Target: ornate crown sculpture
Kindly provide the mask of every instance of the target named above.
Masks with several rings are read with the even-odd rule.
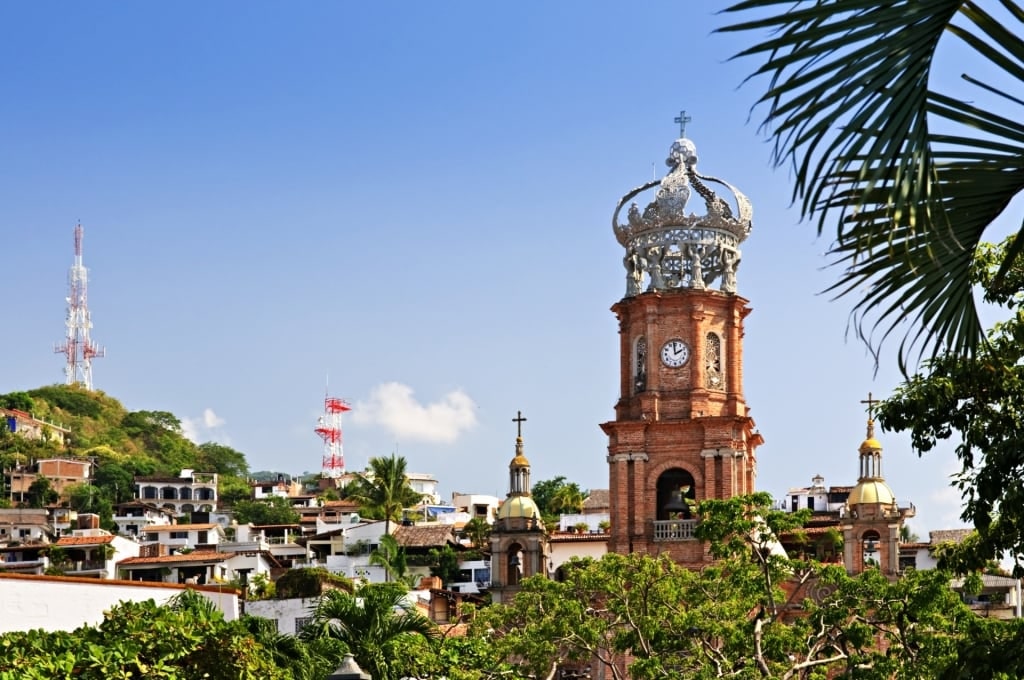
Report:
[[[618,241],[625,247],[626,298],[645,291],[662,291],[682,288],[705,289],[720,281],[719,289],[726,293],[736,293],[736,273],[740,260],[739,245],[751,232],[752,206],[746,196],[725,181],[696,173],[697,153],[693,141],[682,137],[673,143],[666,163],[670,169],[663,179],[650,182],[633,190],[620,199],[613,215],[613,227]],[[707,215],[686,214],[685,210],[692,188],[705,200]],[[736,211],[708,187],[705,182],[721,185],[730,191],[736,203]],[[654,199],[641,213],[633,197],[659,185]],[[627,222],[620,225],[619,214],[628,202]]]

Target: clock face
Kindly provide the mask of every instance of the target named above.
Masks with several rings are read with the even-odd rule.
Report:
[[[673,368],[683,366],[688,360],[690,353],[688,345],[680,339],[672,339],[665,343],[661,350],[661,359],[666,366]]]

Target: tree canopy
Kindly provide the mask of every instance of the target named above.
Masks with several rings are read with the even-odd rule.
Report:
[[[358,474],[356,480],[344,489],[348,497],[364,506],[370,517],[376,515],[385,520],[385,533],[390,533],[390,523],[401,521],[402,510],[422,502],[422,497],[409,484],[406,469],[407,464],[405,458],[393,454],[389,457],[370,457],[368,471]]]
[[[407,675],[405,671],[411,661],[397,653],[403,639],[419,637],[430,639],[437,635],[436,625],[412,609],[406,599],[406,588],[396,584],[367,584],[353,594],[335,590],[326,592],[315,608],[313,623],[303,630],[303,637],[308,640],[334,639],[342,642],[362,669],[370,674],[374,680],[396,680]]]
[[[537,577],[526,579],[511,605],[488,607],[478,613],[470,634],[491,640],[494,657],[512,668],[511,677],[549,677],[558,668],[583,668],[596,659],[606,677],[643,679],[666,678],[802,678],[853,677],[869,679],[952,677],[965,668],[963,655],[970,649],[962,637],[977,620],[951,589],[949,573],[938,571],[911,571],[893,583],[873,568],[851,579],[842,567],[789,559],[772,549],[777,532],[796,530],[803,517],[773,510],[767,493],[725,500],[703,501],[698,506],[698,535],[720,561],[700,571],[687,570],[666,557],[609,554],[600,559],[575,559],[563,566],[564,581]],[[983,632],[1007,637],[1022,630],[1020,622],[1005,622]],[[1001,674],[1017,668],[1014,662],[997,670]],[[985,677],[1015,677],[996,673]]]
[[[1009,318],[991,328],[987,340],[972,357],[946,351],[925,364],[924,369],[907,380],[879,407],[878,418],[885,429],[909,432],[914,449],[923,456],[942,442],[951,441],[962,468],[953,481],[964,499],[962,518],[975,526],[979,537],[967,543],[959,553],[949,553],[950,565],[963,569],[981,568],[988,560],[999,559],[1008,550],[1016,560],[1016,576],[1024,575],[1024,460],[1019,453],[1024,447],[1021,425],[1024,417],[1024,262],[1018,262],[1003,275],[999,271],[1015,236],[998,246],[982,244],[972,271],[972,280],[985,291],[985,301],[1008,310]]]

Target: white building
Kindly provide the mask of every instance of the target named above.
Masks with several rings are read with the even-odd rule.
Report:
[[[462,523],[474,518],[482,519],[489,524],[493,524],[496,516],[497,510],[501,503],[500,499],[496,496],[481,494],[468,494],[456,492],[452,494],[452,504],[457,514],[465,515]],[[456,524],[461,523],[456,519]]]
[[[113,579],[117,577],[115,565],[118,561],[139,555],[140,547],[136,542],[98,528],[75,530],[59,538],[50,550],[49,557],[50,565],[60,569],[67,576],[82,576],[103,579]]]
[[[301,566],[320,566],[354,580],[361,579],[370,582],[384,582],[386,573],[382,567],[370,564],[370,554],[378,547],[385,528],[385,521],[371,520],[348,525],[300,540],[306,547],[306,558],[301,562]],[[391,522],[391,529],[397,528],[395,524]],[[300,561],[296,560],[296,566],[300,566]]]
[[[156,543],[165,546],[170,550],[193,549],[211,549],[225,541],[225,531],[218,523],[189,524],[149,525],[141,530],[141,541]]]
[[[116,567],[126,580],[150,582],[205,585],[235,583],[245,585],[256,575],[270,575],[271,569],[279,566],[271,555],[265,552],[238,553],[207,550],[199,550],[184,553],[170,554],[146,555],[119,561]]]
[[[174,518],[171,512],[152,503],[134,501],[117,505],[112,520],[117,525],[119,535],[138,537],[144,533],[144,529],[151,526],[169,526]]]
[[[819,475],[814,475],[811,486],[791,488],[787,491],[786,499],[779,504],[779,509],[791,512],[806,508],[814,512],[828,512],[837,513],[842,516],[848,498],[853,487],[847,486],[836,487],[836,486],[826,488],[823,477]]]
[[[0,508],[0,543],[15,543],[38,542],[46,540],[52,529],[47,509],[20,508]]]
[[[158,604],[163,604],[183,591],[184,587],[165,584],[142,584],[125,581],[72,578],[56,576],[34,576],[0,573],[0,633],[38,629],[49,631],[72,631],[84,625],[97,625],[103,621],[104,613],[119,603],[126,601],[140,602],[152,599]],[[236,620],[239,615],[239,598],[236,589],[192,586],[194,590],[212,602],[224,615],[226,620]]]
[[[135,495],[136,499],[152,503],[169,510],[178,515],[194,512],[212,512],[216,510],[218,498],[217,491],[218,477],[217,473],[208,473],[196,472],[191,469],[183,469],[177,477],[135,477]]]

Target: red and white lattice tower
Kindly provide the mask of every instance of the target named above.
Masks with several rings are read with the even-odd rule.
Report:
[[[342,413],[351,410],[350,405],[343,399],[327,396],[325,400],[324,414],[318,418],[318,425],[315,429],[316,434],[320,436],[324,443],[324,450],[322,468],[323,477],[336,478],[341,477],[345,470],[343,451],[343,439],[341,423]]]
[[[66,355],[65,374],[66,384],[80,384],[89,390],[93,390],[91,359],[105,356],[105,352],[90,339],[91,320],[87,304],[87,271],[82,262],[82,244],[83,230],[80,223],[74,229],[74,244],[75,258],[68,275],[69,293],[67,297],[66,334],[64,342],[56,346],[54,351]]]

